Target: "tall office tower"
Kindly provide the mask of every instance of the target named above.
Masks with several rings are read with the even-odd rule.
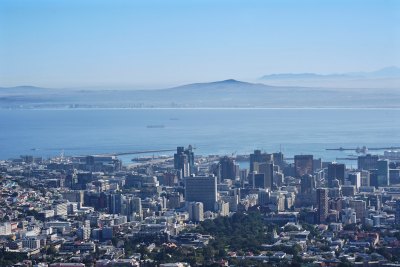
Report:
[[[194,171],[194,155],[193,148],[190,144],[187,149],[184,150],[184,152],[187,156],[188,157],[188,161],[190,169],[190,173],[193,173]]]
[[[160,185],[169,186],[173,186],[178,183],[177,178],[176,172],[168,171],[166,172],[165,172],[162,178],[161,180],[160,178]]]
[[[370,186],[378,187],[379,186],[378,179],[378,169],[370,169],[369,172],[370,181],[369,182]]]
[[[283,185],[284,183],[284,177],[285,179],[284,173],[280,172],[280,171],[278,172],[274,171],[273,182],[274,185],[275,183],[277,187],[279,187]]]
[[[389,184],[389,161],[387,160],[378,160],[377,165],[377,180],[378,186],[388,186]]]
[[[220,159],[219,164],[220,172],[219,170],[220,177],[220,181],[227,179],[235,180],[236,176],[236,169],[235,162],[233,159],[226,156],[224,156],[224,157]]]
[[[258,167],[259,171],[260,174],[264,174],[264,187],[262,188],[267,188],[272,189],[273,184],[274,168],[274,164],[272,163],[260,163]]]
[[[261,206],[267,206],[269,202],[270,198],[270,191],[267,189],[260,189],[258,192],[258,204]]]
[[[358,189],[361,185],[361,173],[359,172],[352,172],[348,174],[348,179],[350,182],[352,186],[353,184],[356,188],[358,191]]]
[[[228,216],[229,214],[229,210],[230,210],[229,206],[229,202],[226,202],[222,200],[220,200],[216,203],[216,207],[215,210],[219,215],[220,216]]]
[[[113,193],[108,195],[108,213],[111,214],[120,214],[122,209],[123,196],[120,194],[115,194]]]
[[[311,195],[313,191],[316,188],[315,177],[311,175],[306,174],[308,175],[303,175],[301,178],[301,193],[304,195]]]
[[[345,184],[344,183],[345,171],[345,165],[334,162],[328,164],[328,173],[327,177],[328,181],[328,185],[331,189],[333,186],[333,180],[338,179],[341,185]]]
[[[79,186],[76,186],[77,182],[77,177],[75,169],[74,171],[68,171],[68,173],[65,178],[64,182],[64,186],[71,189],[73,188],[77,188]]]
[[[130,221],[133,217],[142,219],[142,211],[141,198],[133,196],[134,195],[129,195],[124,199],[126,203],[125,205],[126,209],[124,215],[128,215],[127,216]]]
[[[251,172],[252,181],[251,186],[252,184],[253,188],[266,188],[265,179],[265,174],[261,173],[257,173],[255,170],[252,174]]]
[[[370,186],[370,172],[367,170],[362,170],[360,171],[361,179],[361,186],[366,186],[366,187]]]
[[[236,162],[234,166],[235,172],[235,179],[239,179],[238,178],[240,179],[240,165],[237,163]]]
[[[316,159],[313,159],[313,171],[315,172],[322,169],[322,159],[320,158]]]
[[[200,222],[204,220],[204,212],[203,203],[199,202],[189,202],[188,206],[189,218],[192,221],[196,222]]]
[[[247,181],[248,175],[248,169],[240,169],[240,180],[242,184],[246,181]]]
[[[188,149],[184,149],[184,147],[177,147],[177,153],[174,154],[174,168],[181,171],[183,177],[189,176],[194,170],[194,157],[193,148],[189,145]]]
[[[185,200],[189,202],[202,202],[204,206],[204,211],[213,211],[217,200],[217,177],[213,176],[201,176],[195,177],[197,176],[185,177]]]
[[[350,200],[349,202],[349,206],[356,211],[357,220],[360,220],[361,223],[364,223],[364,221],[366,214],[366,202],[363,200]]]
[[[274,164],[280,166],[278,167],[283,168],[285,165],[284,157],[283,153],[279,152],[277,152],[272,154],[273,156],[273,160]]]
[[[261,153],[261,150],[254,150],[254,153],[250,154],[250,172],[252,172],[255,170],[254,167],[254,163],[269,163],[273,162],[273,154]]]
[[[395,209],[395,222],[398,226],[400,223],[400,199],[398,199],[396,200]]]
[[[328,193],[328,189],[326,188],[317,188],[316,193],[317,216],[317,223],[325,223],[328,215],[329,204]]]
[[[312,175],[313,173],[313,155],[295,155],[294,158],[295,176],[298,178],[302,177],[304,175],[308,174]]]
[[[190,169],[188,160],[187,155],[186,155],[183,153],[178,153],[174,154],[174,168],[180,172],[180,177],[182,178],[190,175]]]
[[[367,155],[359,156],[358,159],[358,169],[360,170],[364,170],[377,169],[377,163],[379,159],[378,155],[374,155],[368,154]]]
[[[78,188],[74,188],[72,189],[84,190],[86,189],[86,185],[92,181],[93,180],[93,176],[92,172],[81,172],[77,173],[77,184],[74,185]]]

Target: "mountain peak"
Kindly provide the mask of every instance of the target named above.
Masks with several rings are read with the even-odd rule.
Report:
[[[222,83],[241,83],[243,82],[233,79],[228,79],[220,81]]]
[[[233,79],[228,79],[224,80],[212,82],[209,82],[208,84],[219,85],[250,85],[251,83],[241,81]],[[207,84],[208,83],[205,83],[203,84]]]
[[[246,82],[233,79],[226,79],[226,80],[198,83],[188,84],[168,89],[175,90],[202,90],[206,89],[215,90],[226,90],[230,91],[235,90],[240,90],[266,88],[269,86],[263,84]]]

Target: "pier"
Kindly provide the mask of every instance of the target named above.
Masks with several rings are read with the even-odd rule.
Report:
[[[127,155],[144,154],[154,153],[167,152],[172,152],[177,150],[175,149],[160,149],[158,150],[151,150],[135,151],[119,152],[113,153],[97,154],[100,156],[116,156]]]

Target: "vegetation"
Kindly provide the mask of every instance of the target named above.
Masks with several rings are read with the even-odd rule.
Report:
[[[225,251],[228,250],[236,251],[240,250],[246,252],[257,252],[260,250],[263,243],[270,243],[272,236],[267,234],[268,230],[271,232],[273,230],[273,226],[268,227],[264,222],[260,214],[256,212],[252,212],[248,214],[242,213],[236,213],[231,217],[219,217],[214,220],[207,220],[201,223],[196,232],[203,234],[212,235],[215,239],[210,242],[213,251],[221,257],[225,256]]]
[[[126,254],[140,253],[143,260],[148,260],[145,265],[148,266],[156,266],[160,263],[182,261],[187,262],[192,266],[220,266],[221,260],[228,259],[231,264],[238,266],[267,266],[263,262],[241,257],[250,254],[259,255],[263,248],[261,244],[272,244],[274,241],[272,231],[278,227],[272,224],[268,225],[264,221],[261,214],[258,212],[241,213],[239,212],[230,217],[219,217],[213,220],[208,220],[201,222],[197,228],[191,231],[202,234],[213,236],[209,243],[205,247],[197,248],[180,246],[176,247],[170,247],[162,245],[165,240],[156,237],[152,239],[131,239],[123,241]],[[293,255],[295,260],[302,261],[297,255],[302,248],[298,245],[292,247],[282,246],[278,246],[273,250],[282,251]],[[232,251],[237,253],[237,258],[228,257],[228,252]],[[152,250],[149,250],[149,243],[153,243],[157,246]],[[287,266],[288,262],[282,261],[277,265]],[[116,244],[121,240],[116,239],[112,242]],[[290,226],[287,230],[292,230]]]
[[[140,253],[144,266],[157,266],[161,263],[176,262],[187,262],[192,266],[221,266],[221,261],[228,260],[230,264],[238,266],[289,266],[288,262],[283,260],[269,264],[264,262],[242,257],[246,255],[259,255],[263,249],[263,244],[274,244],[273,230],[281,231],[276,224],[266,224],[262,216],[259,212],[238,212],[230,217],[219,217],[213,220],[207,220],[199,224],[192,232],[212,236],[209,243],[204,247],[197,248],[182,246],[169,246],[165,245],[166,240],[164,236],[127,238],[115,237],[111,242],[118,247],[124,247],[126,255],[130,256],[134,253]],[[292,266],[299,266],[303,262],[299,254],[302,248],[299,244],[292,247],[282,245],[273,247],[274,251],[281,251],[293,255]],[[308,229],[312,232],[312,236],[319,234],[315,227],[306,224],[304,228]],[[289,226],[282,230],[286,231],[297,230],[297,227]],[[228,252],[235,252],[238,257],[229,257]],[[269,251],[268,254],[272,255],[273,251]],[[153,242],[155,246],[150,246]]]
[[[22,253],[13,253],[5,251],[5,249],[1,249],[0,252],[0,266],[9,266],[27,259],[26,254]]]

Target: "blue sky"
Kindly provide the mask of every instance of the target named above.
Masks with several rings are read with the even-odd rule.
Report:
[[[400,65],[400,1],[383,0],[317,0],[279,0],[273,1],[237,0],[169,0],[145,0],[141,1],[123,0],[104,1],[78,0],[25,0],[0,0],[0,86],[32,85],[50,87],[130,87],[135,88],[158,87],[195,82],[219,80],[231,78],[249,80],[271,73],[300,72],[333,73],[355,71],[371,71],[387,66]]]

